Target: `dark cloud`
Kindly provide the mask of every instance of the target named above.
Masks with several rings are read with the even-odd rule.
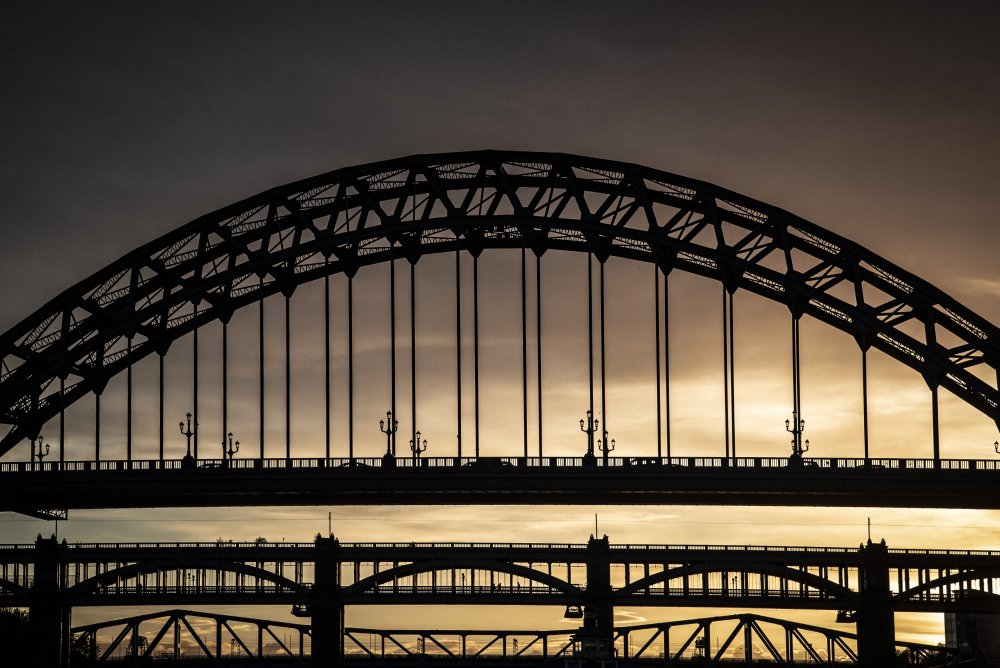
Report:
[[[958,279],[990,272],[996,244],[982,243],[994,225],[995,164],[1000,144],[994,125],[1000,113],[1000,64],[991,33],[996,11],[988,2],[947,9],[932,3],[821,6],[796,3],[629,4],[623,7],[573,3],[469,6],[463,3],[298,3],[290,7],[264,3],[47,3],[14,7],[3,25],[1,185],[6,199],[0,223],[9,252],[0,279],[12,287],[0,325],[9,326],[45,298],[135,246],[191,218],[272,185],[336,167],[409,153],[487,147],[550,149],[631,160],[711,180],[801,213],[910,267],[919,267],[924,247],[940,248],[942,268],[925,268],[931,279],[955,290]]]

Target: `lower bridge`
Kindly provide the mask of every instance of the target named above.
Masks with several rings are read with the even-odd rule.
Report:
[[[225,614],[176,609],[94,623],[72,629],[74,653],[94,663],[147,659],[161,665],[266,663],[294,666],[311,666],[311,625]],[[709,617],[613,627],[612,636],[613,654],[618,663],[669,665],[727,665],[771,662],[789,665],[858,665],[857,634],[752,613]],[[579,647],[571,630],[407,629],[345,628],[342,641],[344,663],[368,666],[444,663],[451,665],[500,665],[565,666],[576,659]],[[893,648],[901,663],[913,665],[946,665],[959,655],[955,648],[896,641]]]
[[[742,609],[764,608],[830,610],[856,625],[858,657],[868,665],[889,665],[895,658],[894,612],[1000,613],[1000,552],[896,549],[872,541],[854,548],[830,547],[687,545],[621,545],[593,536],[587,544],[475,543],[341,543],[334,538],[317,537],[313,543],[189,543],[69,544],[40,538],[33,544],[0,546],[0,605],[28,607],[33,644],[51,653],[48,665],[68,665],[73,607],[146,605],[160,607],[264,605],[289,605],[296,615],[309,622],[312,658],[327,666],[345,656],[344,611],[348,605],[558,605],[587,616],[591,629],[608,644],[614,632],[615,607],[694,607]]]

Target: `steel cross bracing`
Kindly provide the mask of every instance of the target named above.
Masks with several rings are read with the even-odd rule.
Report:
[[[595,592],[587,580],[588,568],[608,571],[608,599],[613,605],[802,608],[838,610],[857,610],[864,599],[866,574],[875,568],[884,570],[893,611],[1000,611],[1000,551],[896,550],[875,544],[854,548],[611,545],[593,538],[589,544],[353,543],[334,545],[339,601],[346,605],[421,604],[508,604],[579,605]],[[318,545],[310,543],[61,544],[42,539],[36,545],[0,545],[0,605],[31,606],[39,559],[47,554],[60,600],[66,605],[289,604],[307,610],[314,585]]]
[[[755,614],[742,614],[660,622],[616,627],[612,635],[621,659],[658,659],[667,663],[707,657],[716,660],[740,656],[748,661],[763,659],[783,663],[801,662],[823,665],[857,664],[857,634]],[[186,636],[198,646],[193,660],[247,658],[305,659],[311,653],[310,625],[233,615],[175,609],[93,623],[73,628],[74,647],[96,661],[119,660],[125,657],[153,657],[181,659],[181,642]],[[571,653],[573,630],[459,629],[426,628],[404,629],[349,627],[344,628],[344,657],[348,662],[361,661],[367,664],[404,657],[415,658],[509,660],[527,659],[536,664],[539,659],[552,659],[559,666]],[[911,642],[896,642],[896,649],[918,659],[953,655],[956,649]],[[289,632],[293,641],[289,644],[281,636]],[[708,645],[697,642],[708,637]]]
[[[138,249],[64,292],[0,337],[0,420],[12,427],[0,441],[0,455],[27,438],[35,438],[45,422],[82,397],[102,391],[109,379],[150,354],[164,354],[172,341],[211,321],[227,321],[234,311],[278,292],[290,297],[298,285],[340,271],[352,277],[361,266],[437,252],[527,247],[539,254],[549,249],[589,252],[602,261],[612,256],[656,263],[665,273],[675,268],[720,280],[731,290],[742,288],[788,305],[795,318],[808,314],[854,336],[864,351],[873,346],[921,373],[933,391],[942,386],[995,421],[1000,419],[997,371],[1000,363],[999,329],[933,286],[862,247],[780,209],[703,182],[629,164],[561,154],[483,151],[417,156],[339,170],[267,191],[198,219]]]
[[[185,636],[197,645],[196,655],[187,659],[262,658],[269,655],[283,659],[295,658],[302,659],[308,655],[310,625],[242,616],[176,609],[81,626],[72,629],[74,649],[96,662],[125,657],[148,657],[182,659],[182,641]],[[114,637],[108,642],[99,642],[98,635],[107,629],[115,629]],[[205,632],[203,621],[213,626],[209,633]],[[294,638],[290,643],[283,638],[289,634]]]

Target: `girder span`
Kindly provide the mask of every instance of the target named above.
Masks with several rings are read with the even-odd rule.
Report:
[[[159,559],[149,562],[138,562],[105,571],[95,576],[82,581],[69,588],[66,592],[72,596],[85,596],[94,593],[102,588],[112,586],[145,574],[170,572],[189,569],[206,569],[221,573],[226,573],[253,577],[259,582],[266,582],[289,593],[305,594],[307,590],[299,583],[264,569],[248,564],[225,560],[201,559]]]
[[[400,257],[416,262],[421,255],[461,248],[477,254],[486,248],[529,248],[539,255],[549,249],[592,252],[601,262],[612,256],[656,263],[665,274],[675,268],[719,280],[731,291],[742,288],[787,305],[796,318],[808,314],[853,336],[862,348],[874,347],[921,373],[931,387],[943,387],[1000,424],[1000,330],[935,287],[859,245],[778,208],[704,182],[630,164],[563,154],[480,151],[410,157],[342,169],[273,189],[203,216],[132,252],[67,290],[0,337],[0,420],[12,427],[0,441],[0,454],[37,435],[43,423],[83,396],[101,392],[111,378],[147,355],[163,354],[174,340],[211,321],[227,321],[237,309],[279,292],[290,296],[298,285],[334,272],[353,275],[362,267]]]
[[[935,578],[896,594],[894,598],[899,602],[904,602],[932,598],[936,593],[940,598],[942,590],[950,589],[950,585],[968,585],[979,582],[984,582],[1000,578],[1000,568],[986,568],[961,569],[957,572]],[[960,595],[976,598],[982,601],[989,601],[993,607],[1000,610],[1000,595],[991,590],[968,588],[960,591]]]
[[[751,573],[778,578],[790,582],[799,583],[815,590],[823,596],[841,599],[847,604],[857,599],[857,594],[848,588],[826,579],[803,570],[799,570],[780,564],[767,564],[720,562],[688,564],[680,567],[667,569],[630,583],[618,591],[619,595],[625,596],[641,592],[658,584],[667,584],[672,580],[694,575],[703,575],[736,572],[743,574]]]
[[[579,587],[541,571],[502,560],[460,559],[436,559],[424,562],[419,561],[405,564],[376,573],[344,588],[344,596],[359,594],[377,590],[379,585],[392,582],[400,578],[413,577],[421,574],[456,569],[472,569],[518,576],[548,587],[555,591],[578,597],[582,591]]]

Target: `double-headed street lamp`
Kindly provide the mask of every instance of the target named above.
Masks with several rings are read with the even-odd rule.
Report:
[[[231,462],[233,459],[235,454],[239,451],[240,445],[239,440],[233,441],[233,436],[232,432],[228,432],[228,450],[226,440],[222,442],[223,463]]]
[[[32,463],[36,462],[40,465],[42,464],[42,460],[50,453],[50,444],[46,443],[43,447],[42,443],[44,439],[40,434],[35,441],[34,439],[31,444],[31,459]],[[36,447],[36,440],[37,442],[37,450]]]
[[[602,454],[602,458],[605,466],[607,466],[609,454],[615,449],[616,442],[613,438],[609,440],[609,435],[606,429],[603,433],[603,438],[598,441],[598,447]]]
[[[420,454],[427,450],[427,440],[425,439],[421,440],[421,433],[419,430],[415,432],[415,439],[410,439],[410,448],[413,455],[413,459],[416,460],[420,458]]]
[[[599,425],[599,420],[594,419],[591,411],[587,410],[585,419],[580,419],[580,427],[581,431],[587,434],[587,451],[584,457],[584,465],[590,465],[596,463],[594,451],[594,433],[598,431]]]
[[[803,453],[809,450],[809,441],[808,439],[803,442],[802,437],[804,430],[804,419],[798,418],[796,411],[793,411],[793,417],[791,421],[786,419],[785,423],[786,431],[794,436],[791,441],[792,449],[792,457],[801,459]]]
[[[391,410],[386,412],[386,418],[379,422],[381,432],[387,436],[387,449],[383,459],[384,463],[388,465],[394,461],[394,457],[393,444],[394,436],[398,428],[398,421],[393,419]]]
[[[196,422],[192,427],[192,414],[188,411],[186,418],[187,423],[185,429],[185,424],[182,420],[179,424],[180,433],[186,437],[187,441],[187,451],[182,461],[182,468],[194,467],[195,462],[191,450],[191,439],[197,432],[198,425]]]

